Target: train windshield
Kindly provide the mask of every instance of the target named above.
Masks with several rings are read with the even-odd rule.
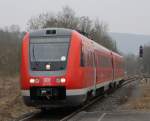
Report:
[[[64,37],[62,38],[34,38],[30,40],[30,53],[31,69],[34,70],[42,71],[47,70],[47,71],[49,70],[53,71],[60,70],[64,70],[66,66],[67,60],[68,51],[69,45],[69,38],[64,38]],[[48,68],[48,69],[46,68],[47,66]]]

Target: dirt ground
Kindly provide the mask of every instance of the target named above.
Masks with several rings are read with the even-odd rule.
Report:
[[[20,116],[26,113],[35,110],[31,108],[25,106],[22,100],[20,92],[19,79],[18,77],[8,77],[6,78],[0,78],[0,121],[7,121],[15,119],[15,118]]]
[[[130,110],[145,111],[150,111],[150,79],[142,79],[139,83],[138,85],[133,91],[127,102],[123,105],[123,109],[126,110]]]

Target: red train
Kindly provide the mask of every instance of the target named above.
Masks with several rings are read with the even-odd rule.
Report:
[[[91,97],[93,97],[111,87],[116,86],[122,81],[124,77],[123,58],[119,55],[111,51],[91,40],[74,30],[59,28],[49,28],[47,29],[37,30],[26,34],[23,40],[22,45],[21,77],[20,79],[21,85],[22,94],[25,104],[29,106],[34,106],[39,108],[52,107],[72,106],[76,106],[81,104]]]

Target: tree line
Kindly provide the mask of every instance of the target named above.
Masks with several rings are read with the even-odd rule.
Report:
[[[19,72],[20,55],[21,41],[21,33],[19,28],[20,27],[16,25],[12,25],[12,26],[4,28],[5,29],[0,29],[0,76],[7,75],[13,75]]]

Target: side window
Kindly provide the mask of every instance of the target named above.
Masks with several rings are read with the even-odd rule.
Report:
[[[80,66],[83,66],[81,67],[85,66],[84,59],[83,55],[84,57],[83,50],[83,45],[81,40],[81,42],[80,55]]]
[[[93,62],[94,58],[93,60],[94,57],[92,53],[92,52],[89,53],[90,57],[89,55],[90,65],[90,67],[93,67],[93,63],[95,62]]]
[[[100,59],[99,57],[100,67],[103,67],[104,63],[103,65],[103,57],[102,55]]]
[[[102,56],[98,55],[98,66],[101,67],[102,59],[101,61],[101,57]]]
[[[120,61],[119,64],[119,68],[122,69],[124,68],[124,65],[122,61]]]
[[[95,52],[91,52],[93,60],[92,58],[92,67],[98,66],[97,65],[97,60]]]
[[[100,66],[105,68],[106,67],[111,67],[112,66],[111,63],[111,58],[105,56],[101,56],[100,61],[99,59],[100,63]]]
[[[91,61],[90,56],[90,52],[88,50],[87,57],[87,66],[90,67]]]

